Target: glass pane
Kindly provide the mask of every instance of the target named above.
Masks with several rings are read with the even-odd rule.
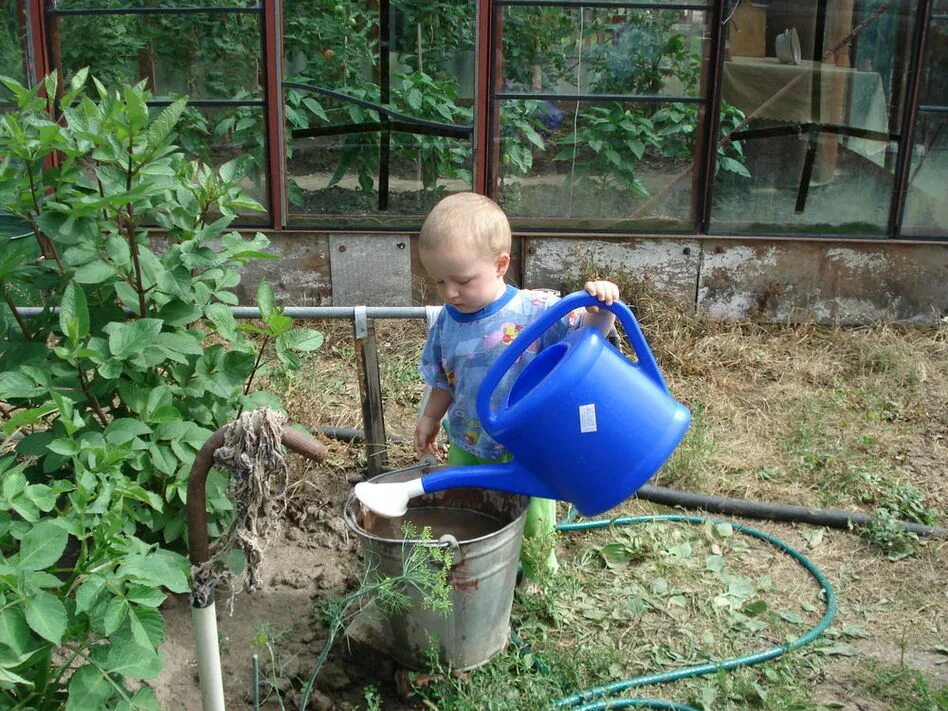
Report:
[[[700,11],[506,6],[502,27],[504,80],[502,91],[510,93],[533,93],[698,96],[703,39],[707,13]]]
[[[474,1],[449,0],[435,5],[414,0],[390,3],[388,55],[380,56],[378,7],[362,2],[311,3],[305,0],[288,0],[285,5],[286,22],[285,51],[287,133],[290,137],[288,168],[291,222],[296,225],[349,226],[357,223],[416,228],[432,205],[449,192],[472,189],[472,134],[474,79]],[[388,74],[383,83],[382,70],[387,62]],[[327,88],[343,96],[326,96]]]
[[[734,107],[747,117],[730,126],[747,132],[740,135],[750,177],[735,184],[729,175],[720,169],[715,176],[711,226],[713,232],[840,233],[880,235],[887,231],[897,153],[889,135],[896,133],[910,51],[904,40],[913,23],[912,4],[905,1],[871,0],[856,4],[851,0],[793,2],[775,0],[740,4],[727,26],[727,49],[722,75],[722,97],[725,107]]]
[[[925,56],[923,60],[920,84],[919,104],[929,106],[948,106],[948,60],[948,15],[943,19],[933,20],[928,29]]]
[[[902,228],[902,235],[935,236],[948,236],[948,201],[944,200],[948,182],[948,114],[945,110],[948,105],[948,80],[945,69],[948,58],[948,19],[934,19],[929,29],[920,87],[920,104],[941,110],[921,110],[918,115],[913,137],[913,148]],[[948,11],[948,3],[944,9]]]
[[[240,180],[240,186],[249,196],[267,208],[269,203],[269,193],[267,185],[266,154],[264,135],[264,115],[262,107],[230,107],[212,108],[188,106],[177,125],[175,143],[191,158],[200,160],[216,168],[232,160],[240,161],[240,171],[245,177]],[[240,211],[239,223],[263,224],[269,221],[267,212]],[[156,107],[151,109],[153,115],[161,110]]]
[[[498,199],[516,225],[539,227],[563,225],[593,229],[646,228],[656,230],[693,229],[691,171],[699,109],[698,104],[640,104],[621,102],[580,103],[565,101],[508,100],[501,102],[500,118]]]
[[[26,84],[26,79],[23,61],[23,42],[25,38],[25,31],[20,22],[20,18],[16,3],[7,2],[0,5],[0,75],[8,76],[15,79],[21,83]],[[11,108],[9,103],[12,97],[8,89],[0,83],[0,113]]]
[[[258,14],[228,14],[63,16],[55,20],[59,30],[58,46],[62,53],[63,71],[67,78],[80,68],[90,66],[92,75],[108,86],[148,79],[150,91],[157,97],[186,94],[193,99],[235,99],[258,98],[262,95],[259,79],[261,72],[261,41],[260,18]]]

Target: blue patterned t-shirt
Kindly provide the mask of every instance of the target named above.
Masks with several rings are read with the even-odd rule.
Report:
[[[450,439],[453,444],[482,459],[497,459],[507,454],[507,450],[483,430],[477,415],[476,405],[478,390],[489,368],[524,328],[538,318],[560,299],[554,292],[521,290],[509,285],[502,296],[478,312],[466,314],[448,305],[444,306],[429,333],[424,348],[419,369],[425,382],[433,388],[450,391],[452,399],[447,415]],[[492,404],[495,409],[504,403],[517,376],[540,351],[564,338],[571,328],[580,324],[583,311],[575,311],[551,325],[537,341],[530,345],[505,375],[493,393]]]

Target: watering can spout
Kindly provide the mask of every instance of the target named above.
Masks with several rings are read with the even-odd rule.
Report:
[[[449,466],[434,470],[423,477],[402,482],[389,482],[383,483],[361,482],[355,486],[355,495],[364,506],[377,514],[391,518],[402,516],[406,513],[410,499],[443,490],[464,487],[483,488],[544,498],[558,498],[554,489],[540,480],[529,471],[515,462],[464,466]]]

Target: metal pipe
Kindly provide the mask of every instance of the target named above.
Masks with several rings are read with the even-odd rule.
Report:
[[[50,7],[46,12],[47,16],[85,16],[108,15],[172,15],[217,14],[260,14],[263,10],[263,5],[258,5],[242,7],[238,6],[228,7],[221,6],[203,7],[137,7],[115,8],[79,8],[61,9]]]
[[[352,306],[321,306],[317,307],[287,307],[283,309],[283,314],[290,318],[302,320],[335,319],[354,319],[356,307]],[[368,318],[383,319],[406,319],[413,318],[424,319],[426,315],[426,307],[364,307]],[[231,307],[232,315],[238,319],[260,319],[260,312],[257,307]],[[19,314],[25,318],[34,318],[47,311],[51,314],[58,314],[58,307],[46,309],[39,307],[17,307]],[[135,312],[126,309],[128,316],[138,316]]]
[[[209,548],[206,505],[206,480],[213,462],[214,451],[222,445],[227,425],[212,434],[196,455],[189,476],[186,509],[189,560],[196,566],[209,561]],[[202,608],[192,603],[192,623],[197,653],[200,685],[202,692],[203,711],[225,711],[215,603],[211,594]],[[282,430],[282,443],[289,449],[317,462],[325,458],[326,450],[324,445],[285,424]]]

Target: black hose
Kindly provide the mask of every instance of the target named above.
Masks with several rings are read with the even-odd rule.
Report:
[[[659,486],[645,485],[634,494],[637,498],[669,506],[679,506],[689,509],[700,509],[710,512],[756,519],[763,519],[788,522],[798,522],[847,530],[853,526],[868,526],[872,516],[858,512],[830,509],[814,509],[796,505],[783,504],[701,494]],[[937,528],[910,521],[897,521],[905,530],[919,535],[928,536],[948,537],[948,528]]]
[[[328,437],[342,441],[362,443],[365,439],[363,430],[354,428],[346,428],[329,425],[321,425],[320,432]],[[407,438],[397,435],[388,435],[386,439],[394,443],[405,443],[409,441]]]
[[[854,526],[869,526],[872,516],[863,513],[843,510],[810,508],[802,506],[702,494],[654,485],[645,485],[634,494],[640,499],[672,507],[680,507],[748,518],[803,523],[847,530]],[[363,430],[325,425],[320,428],[322,433],[329,437],[346,441],[364,441]],[[933,527],[910,521],[896,521],[906,531],[923,536],[948,537],[948,528]],[[395,436],[388,436],[392,442],[405,442],[406,438]]]

